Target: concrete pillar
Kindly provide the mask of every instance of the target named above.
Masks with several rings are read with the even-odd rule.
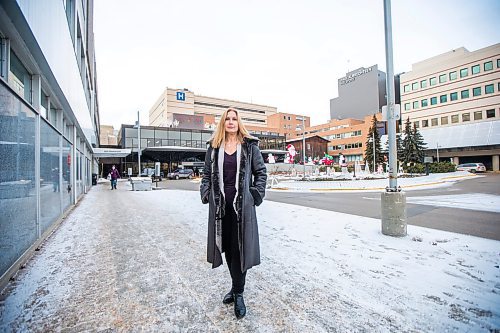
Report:
[[[457,156],[453,157],[453,162],[455,165],[459,165],[460,164],[459,161],[459,157],[455,157]]]
[[[493,155],[492,158],[492,165],[493,171],[499,171],[500,164],[499,155]]]
[[[382,234],[397,237],[403,237],[407,235],[406,210],[406,196],[404,192],[386,192],[381,193],[381,201],[382,223]]]

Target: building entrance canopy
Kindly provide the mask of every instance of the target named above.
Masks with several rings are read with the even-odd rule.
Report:
[[[121,157],[126,157],[131,154],[131,149],[125,149],[105,148],[93,148],[93,151],[94,157],[100,158]]]

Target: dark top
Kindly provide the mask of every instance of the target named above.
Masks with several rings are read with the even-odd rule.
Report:
[[[235,189],[237,166],[237,156],[236,151],[230,155],[225,152],[224,153],[223,173],[224,191],[226,203],[232,205],[236,194],[236,187]]]

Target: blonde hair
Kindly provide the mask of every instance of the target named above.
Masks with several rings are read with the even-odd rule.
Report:
[[[226,135],[225,126],[225,121],[228,113],[231,111],[236,113],[238,126],[237,138],[240,143],[242,143],[245,137],[252,138],[248,131],[245,127],[239,115],[239,111],[236,108],[230,107],[224,111],[221,117],[214,133],[211,140],[211,146],[214,148],[219,148],[222,142],[226,140],[225,133]]]

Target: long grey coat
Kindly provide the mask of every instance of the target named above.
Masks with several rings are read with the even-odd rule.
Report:
[[[260,263],[260,251],[258,229],[255,207],[261,204],[265,195],[266,182],[267,178],[266,169],[261,153],[258,147],[258,138],[245,138],[243,143],[237,148],[237,173],[236,186],[237,192],[233,204],[237,217],[241,268],[242,272]],[[207,258],[208,262],[212,263],[212,269],[222,265],[222,219],[225,212],[225,203],[223,189],[223,154],[218,153],[224,151],[224,145],[219,148],[214,148],[210,146],[206,153],[204,170],[200,188],[200,193],[203,204],[209,203]]]

